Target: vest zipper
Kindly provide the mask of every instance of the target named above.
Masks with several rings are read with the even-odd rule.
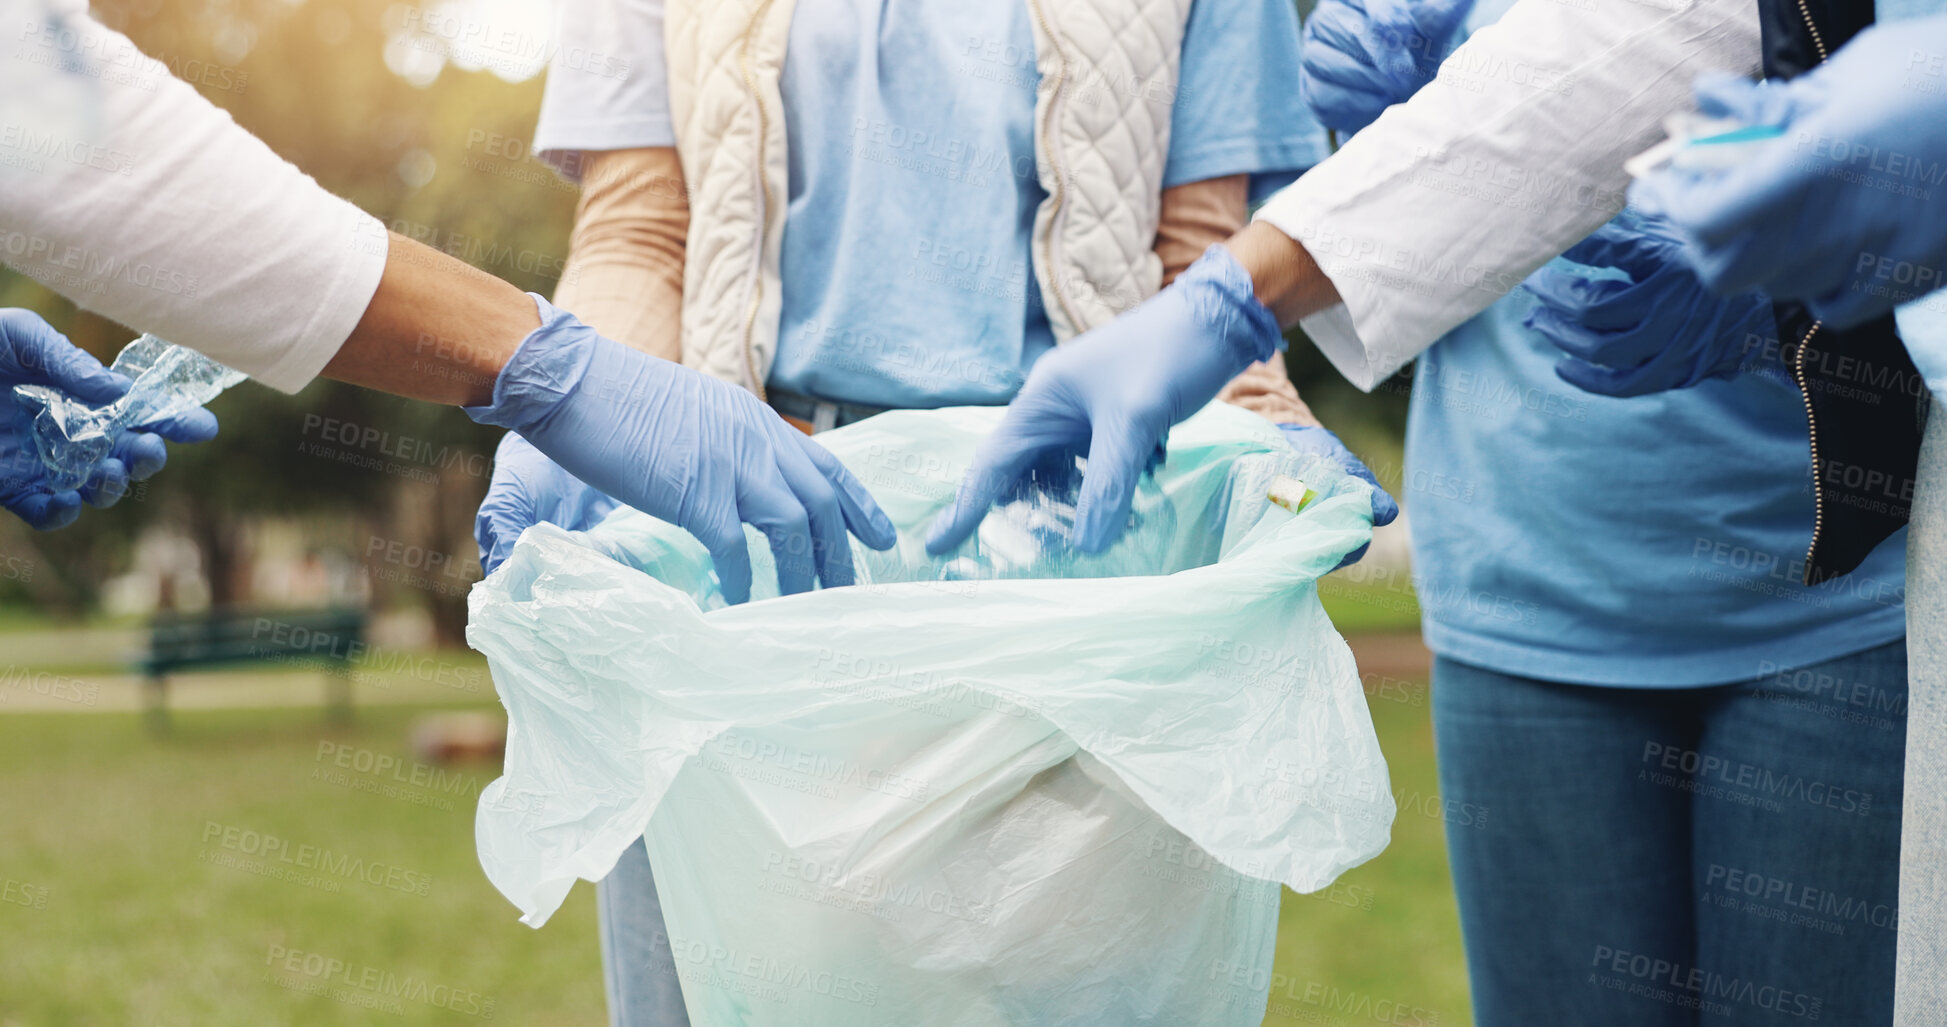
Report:
[[[765,164],[765,146],[768,136],[768,116],[751,67],[752,41],[771,5],[771,0],[762,0],[753,14],[742,42],[739,63],[745,85],[757,109],[759,125],[754,173],[756,178],[758,205],[754,225],[756,237],[751,282],[751,298],[744,325],[743,346],[745,370],[750,379],[752,392],[761,400],[767,400],[766,388],[757,373],[754,349],[754,324],[763,298],[763,252],[770,199]]]
[[[1805,361],[1806,347],[1822,325],[1822,321],[1815,320],[1800,340],[1793,359],[1793,377],[1799,388],[1807,416],[1809,445],[1811,458],[1815,507],[1815,522],[1810,542],[1807,548],[1803,580],[1809,584],[1814,574],[1814,561],[1822,533],[1825,498],[1821,475],[1816,418],[1805,375]],[[1811,36],[1821,64],[1827,60],[1828,54],[1809,9],[1807,0],[1797,0],[1797,6]]]
[[[1042,257],[1050,290],[1075,333],[1087,328],[1073,310],[1063,289],[1060,270],[1054,259],[1055,241],[1059,234],[1057,226],[1064,214],[1065,194],[1065,175],[1057,157],[1058,148],[1054,131],[1054,116],[1066,84],[1068,59],[1046,17],[1042,0],[1028,0],[1028,4],[1049,45],[1054,48],[1060,64],[1043,120],[1041,136],[1047,143],[1046,157],[1054,173],[1055,182],[1047,236],[1042,242]]]

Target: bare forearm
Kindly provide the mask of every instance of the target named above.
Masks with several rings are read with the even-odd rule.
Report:
[[[514,286],[446,254],[391,233],[383,278],[355,329],[322,373],[326,377],[410,398],[455,405],[481,405],[491,401],[495,379],[525,337],[541,324],[534,301]]]
[[[1163,192],[1159,228],[1154,249],[1163,262],[1166,285],[1213,245],[1228,240],[1246,225],[1249,175],[1238,174],[1175,186]],[[1280,424],[1318,424],[1289,379],[1280,353],[1270,360],[1251,365],[1229,382],[1216,398],[1252,411]]]
[[[1251,276],[1258,299],[1277,317],[1281,327],[1288,327],[1301,319],[1338,304],[1341,300],[1332,283],[1301,244],[1261,219],[1247,226],[1223,243]]]

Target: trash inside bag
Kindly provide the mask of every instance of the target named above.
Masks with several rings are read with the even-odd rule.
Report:
[[[1140,481],[1121,543],[1100,554],[1085,554],[1071,546],[1081,485],[1080,461],[1059,477],[1038,474],[1021,495],[997,504],[988,514],[978,535],[962,548],[940,560],[935,578],[942,580],[983,580],[1004,578],[1110,577],[1164,573],[1176,535],[1174,504],[1150,478]],[[881,554],[855,546],[862,558],[855,563],[862,585],[880,581],[909,581],[925,576],[912,560],[926,556],[923,552],[899,551]]]
[[[15,386],[15,397],[32,417],[35,448],[47,472],[52,490],[76,489],[90,477],[99,461],[109,455],[123,431],[175,417],[203,405],[247,376],[196,352],[147,334],[126,345],[110,367],[134,381],[128,392],[108,405],[90,406],[54,388],[35,385]]]
[[[1385,847],[1395,807],[1352,657],[1320,607],[1315,581],[1371,535],[1368,486],[1291,449],[1258,416],[1217,403],[1172,430],[1168,458],[1136,501],[1136,527],[1112,550],[1090,558],[1021,542],[1022,512],[993,516],[963,551],[929,559],[922,542],[1000,408],[892,412],[818,436],[872,491],[901,533],[889,554],[854,548],[863,584],[777,599],[762,535],[750,534],[756,583],[773,597],[724,607],[706,550],[684,531],[625,507],[585,534],[538,524],[472,593],[468,641],[487,655],[510,722],[504,775],[482,792],[476,824],[486,874],[539,927],[578,879],[602,879],[626,847],[645,838],[690,1019],[703,1025],[1258,1024],[1265,1011],[1281,885],[1313,892]],[[1147,575],[1101,577],[1141,565]]]

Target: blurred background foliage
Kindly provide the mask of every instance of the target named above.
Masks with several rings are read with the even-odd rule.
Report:
[[[394,228],[473,263],[525,289],[550,293],[565,255],[575,193],[525,152],[542,92],[539,76],[513,83],[487,71],[463,71],[441,58],[447,39],[409,28],[429,24],[414,9],[384,0],[200,0],[103,0],[92,5],[96,16],[125,33],[283,156]],[[270,517],[299,525],[309,544],[357,561],[371,538],[395,539],[471,559],[471,525],[498,430],[477,426],[457,410],[407,402],[321,379],[291,398],[247,382],[212,404],[225,429],[211,445],[172,448],[170,466],[111,511],[93,511],[65,531],[35,535],[10,524],[0,546],[32,557],[41,574],[0,585],[0,601],[30,602],[45,613],[74,615],[95,609],[102,584],[127,567],[139,528],[170,525],[197,542],[212,603],[248,602],[252,526]],[[136,333],[90,314],[25,278],[0,270],[0,305],[30,307],[105,361]],[[388,433],[379,447],[439,454],[427,474],[389,475],[308,453],[326,418]],[[455,643],[464,618],[463,595],[395,587],[373,578],[373,602],[427,606],[441,642]],[[544,49],[545,33],[522,36]]]

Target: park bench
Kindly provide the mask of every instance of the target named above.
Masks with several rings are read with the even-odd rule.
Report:
[[[351,712],[351,665],[365,650],[366,611],[357,607],[302,611],[262,611],[223,609],[187,615],[164,611],[151,622],[149,648],[139,663],[145,678],[147,716],[152,728],[160,730],[167,726],[167,693],[170,674],[180,670],[246,663],[294,664],[318,667],[326,672],[327,706],[333,719],[348,720]]]

